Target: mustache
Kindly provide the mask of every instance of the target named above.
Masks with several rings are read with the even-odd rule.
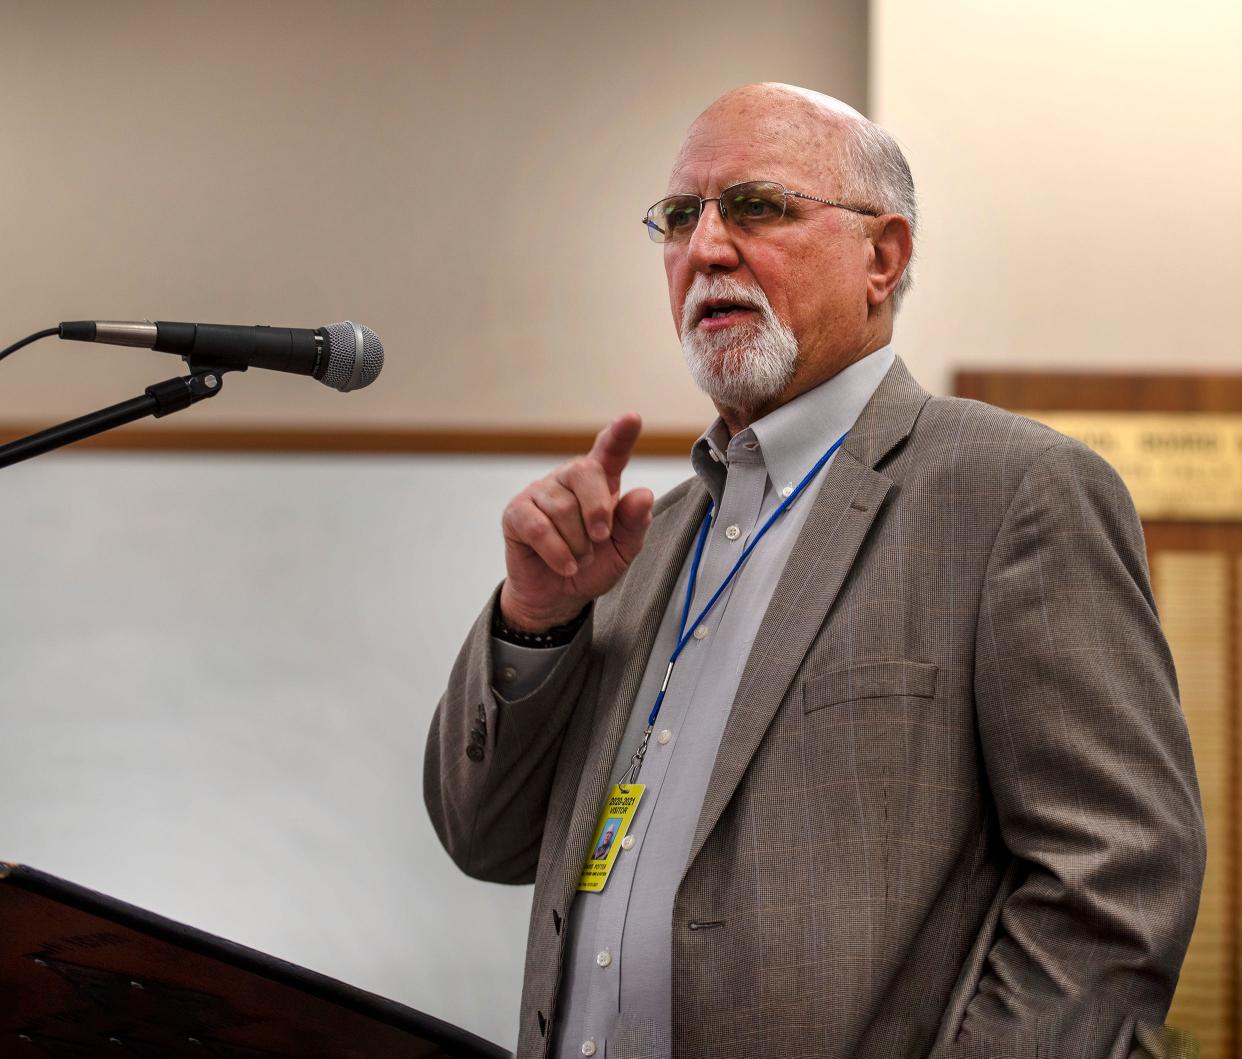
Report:
[[[769,317],[773,311],[762,289],[744,284],[727,276],[707,276],[700,273],[696,276],[687,293],[683,308],[681,328],[683,334],[696,325],[706,310],[706,303],[710,301],[726,301],[758,311]]]

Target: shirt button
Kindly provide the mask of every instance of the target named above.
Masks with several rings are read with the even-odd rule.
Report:
[[[604,968],[608,967],[612,961],[611,955],[606,949],[597,954],[596,958],[596,962],[599,967]]]
[[[793,491],[793,487],[790,483],[781,489],[781,497],[787,498],[792,495]]]
[[[588,1039],[583,1042],[580,1050],[582,1055],[585,1056],[590,1057],[595,1055],[597,1050],[596,1042],[592,1039]]]
[[[740,529],[736,524],[728,526],[725,530],[725,537],[731,541],[737,540],[740,535]]]
[[[626,835],[622,840],[621,845],[624,850],[628,850],[632,849],[635,843],[635,837],[632,835]]]
[[[670,742],[672,738],[672,734],[670,730],[666,729],[660,731],[657,736],[657,740],[660,745],[665,745]]]
[[[702,640],[706,638],[708,634],[708,629],[704,626],[698,626],[694,631],[693,635],[696,640]]]
[[[499,676],[502,683],[511,683],[517,676],[517,670],[511,666],[506,666],[500,670]]]

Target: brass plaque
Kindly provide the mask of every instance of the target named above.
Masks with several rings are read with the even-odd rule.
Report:
[[[1119,473],[1132,494],[1141,519],[1152,521],[1242,521],[1242,414],[1220,415],[1189,413],[1048,412],[1030,411],[1022,413],[1082,442],[1108,461]]]

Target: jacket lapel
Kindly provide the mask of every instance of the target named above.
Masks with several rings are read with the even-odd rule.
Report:
[[[912,378],[900,359],[896,359],[831,464],[803,528],[786,563],[746,663],[709,782],[687,865],[693,862],[733,796],[843,584],[893,482],[873,467],[909,434],[928,395]]]

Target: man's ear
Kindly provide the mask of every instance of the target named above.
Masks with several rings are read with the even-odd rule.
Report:
[[[897,214],[886,214],[874,220],[870,239],[872,250],[867,279],[867,294],[869,306],[875,308],[887,300],[903,275],[912,255],[913,243],[909,224],[905,217]]]

